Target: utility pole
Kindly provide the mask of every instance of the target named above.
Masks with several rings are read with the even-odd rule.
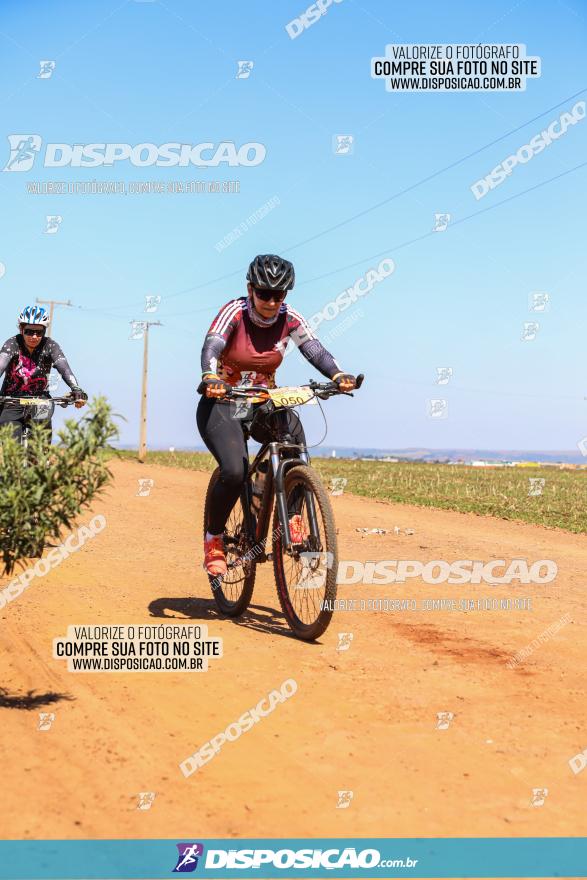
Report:
[[[66,306],[71,307],[73,304],[69,301],[42,300],[37,297],[36,299],[36,303],[42,305],[49,305],[49,324],[47,332],[47,336],[51,336],[52,325],[53,321],[54,307],[57,306]]]
[[[150,326],[163,326],[160,321],[153,322],[145,321],[131,321],[131,325],[138,329],[139,325],[143,331],[144,344],[141,401],[140,424],[140,433],[138,457],[140,462],[144,462],[146,457],[147,447],[147,388],[148,366],[148,338]]]

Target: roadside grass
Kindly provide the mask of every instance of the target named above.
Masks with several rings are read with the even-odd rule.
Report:
[[[485,515],[563,529],[576,533],[587,533],[587,470],[567,470],[554,467],[531,467],[483,468],[412,462],[391,462],[313,458],[312,463],[328,487],[334,478],[346,478],[345,492],[385,501]],[[147,463],[211,472],[217,464],[209,453],[171,452],[149,452]],[[528,495],[532,485],[530,479],[545,480],[539,495]],[[122,458],[136,459],[136,451],[121,451]]]

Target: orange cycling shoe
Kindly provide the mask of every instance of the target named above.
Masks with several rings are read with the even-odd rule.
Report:
[[[225,575],[227,571],[227,567],[223,536],[219,535],[204,539],[204,550],[205,554],[204,561],[204,568],[211,577],[221,577]]]
[[[308,531],[302,520],[302,516],[299,514],[294,514],[289,520],[290,535],[293,544],[302,544],[309,535]]]

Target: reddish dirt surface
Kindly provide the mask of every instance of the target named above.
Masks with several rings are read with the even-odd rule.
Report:
[[[414,579],[403,585],[340,586],[340,598],[431,598],[532,597],[532,611],[339,611],[319,643],[308,645],[291,637],[280,610],[270,563],[259,567],[252,607],[238,622],[219,617],[201,566],[201,525],[207,473],[117,461],[114,483],[92,509],[108,519],[103,532],[0,611],[2,762],[2,838],[90,838],[295,837],[586,836],[587,769],[575,776],[567,762],[587,747],[585,566],[587,538],[560,531],[461,514],[378,502],[346,494],[333,498],[341,559],[554,559],[560,569],[556,580],[543,586],[428,585]],[[208,625],[210,635],[223,637],[224,658],[211,661],[208,673],[67,673],[64,661],[52,659],[52,638],[64,635],[68,624],[154,624],[187,620]],[[298,692],[186,780],[178,764],[289,677],[297,680]],[[568,612],[572,620],[513,670],[505,662]],[[14,706],[14,697],[55,694],[28,709]],[[138,792],[156,792],[151,810],[137,810]],[[56,713],[50,731],[38,731],[39,711]],[[155,480],[149,497],[137,497],[138,477]],[[338,790],[354,792],[350,808],[337,810]],[[337,651],[338,632],[353,632],[350,650]],[[549,789],[543,807],[531,806],[533,788]],[[455,713],[448,729],[437,729],[437,712]],[[360,535],[356,527],[391,528],[387,535]],[[415,530],[413,535],[393,535],[394,525]]]

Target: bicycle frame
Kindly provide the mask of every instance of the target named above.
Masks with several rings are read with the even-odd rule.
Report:
[[[307,403],[350,392],[350,387],[360,387],[364,377],[360,374],[354,382],[344,380],[273,388],[250,384],[221,387],[202,383],[201,394],[239,404],[226,414],[226,418],[241,419],[240,426],[230,425],[230,436],[241,451],[238,456],[242,464],[239,493],[240,503],[230,514],[224,532],[225,574],[215,576],[208,574],[218,612],[230,618],[239,618],[251,604],[257,573],[257,563],[272,561],[278,599],[285,618],[294,635],[306,641],[315,641],[328,627],[333,613],[331,601],[337,597],[336,570],[338,551],[334,513],[320,475],[311,465],[309,448],[292,410]],[[220,461],[210,480],[205,502],[204,531],[206,535],[213,517],[216,489],[222,479],[222,465]],[[260,448],[249,458],[248,442],[250,438],[258,440]],[[321,590],[328,603],[316,603],[319,596],[314,590]],[[244,397],[246,406],[239,405]],[[246,461],[241,460],[246,449]],[[270,535],[270,521],[274,530]]]
[[[241,499],[247,532],[256,543],[266,547],[267,539],[273,506],[273,502],[275,497],[281,527],[284,547],[287,551],[291,551],[292,546],[285,490],[285,474],[290,468],[300,464],[309,465],[310,459],[305,445],[279,441],[269,441],[262,445],[248,469],[247,476],[241,494]],[[251,479],[259,464],[265,457],[269,453],[270,466],[267,471],[259,516],[255,518],[252,511],[252,483]],[[313,495],[306,491],[306,501],[311,534],[317,536],[318,527]],[[286,458],[280,457],[283,450],[297,450],[299,454]],[[271,558],[266,549],[259,557],[259,561],[265,561]]]
[[[284,484],[285,474],[290,467],[302,464],[309,465],[309,458],[305,445],[271,441],[261,447],[249,469],[242,493],[242,500],[247,530],[257,543],[265,545],[268,533],[274,499],[275,497],[283,535],[283,543],[289,551],[292,547]],[[265,484],[260,512],[256,522],[251,509],[252,502],[251,478],[260,462],[266,455],[269,451],[270,467],[265,478]],[[311,495],[307,500],[311,528],[314,535],[317,531],[317,521]],[[284,449],[299,450],[299,455],[283,459],[279,454]],[[262,557],[263,562],[269,558],[266,551]]]
[[[269,528],[274,496],[276,501],[278,516],[281,524],[283,544],[287,552],[291,552],[292,546],[285,490],[285,476],[288,469],[300,464],[309,465],[310,460],[306,445],[274,440],[263,444],[248,469],[247,476],[241,492],[241,501],[243,509],[246,530],[252,541],[265,547]],[[252,512],[252,488],[251,477],[268,451],[271,466],[267,471],[259,516],[256,519]],[[318,534],[318,524],[314,502],[313,493],[305,491],[311,535],[316,538]],[[317,383],[311,381],[307,387],[312,388],[317,396],[323,398],[340,393],[333,383]],[[256,391],[262,393],[268,390],[260,385],[232,389],[232,396],[247,396]],[[299,455],[286,458],[281,457],[281,450],[298,450]],[[265,549],[259,556],[259,561],[265,561],[271,558]],[[362,374],[357,377],[356,388],[360,387],[364,378]],[[244,436],[247,441],[249,433],[247,429]]]

